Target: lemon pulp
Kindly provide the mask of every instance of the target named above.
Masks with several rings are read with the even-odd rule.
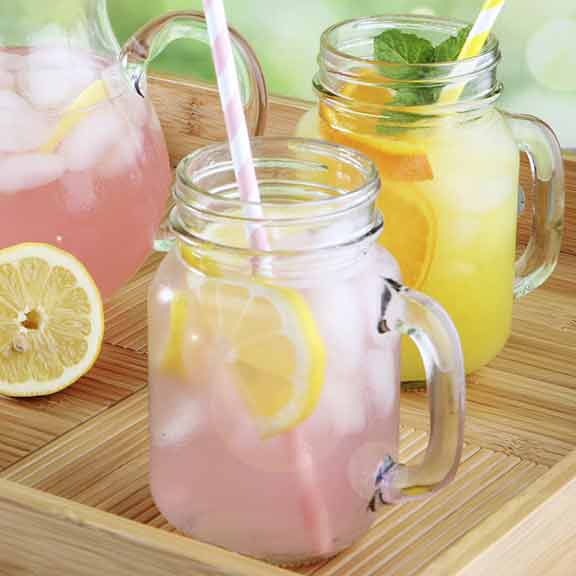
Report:
[[[50,245],[28,243],[0,250],[0,394],[12,396],[33,396],[53,393],[70,385],[90,369],[99,354],[104,330],[103,309],[99,292],[91,277],[82,264],[70,254]]]

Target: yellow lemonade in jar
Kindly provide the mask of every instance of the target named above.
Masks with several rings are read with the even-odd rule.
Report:
[[[539,119],[502,113],[495,107],[503,89],[496,72],[501,56],[497,39],[491,35],[478,56],[469,59],[457,60],[471,28],[459,21],[415,15],[394,15],[345,21],[324,31],[320,43],[319,68],[313,82],[319,105],[304,115],[296,128],[296,135],[328,141],[359,150],[376,163],[382,180],[378,206],[384,217],[384,230],[379,242],[398,260],[404,283],[433,297],[444,307],[456,325],[463,344],[466,372],[471,372],[491,361],[504,345],[510,333],[513,297],[527,294],[544,282],[555,268],[561,243],[564,199],[564,180],[560,149],[553,132]],[[538,196],[534,199],[535,213],[532,237],[523,256],[515,261],[518,205],[519,148],[530,156]],[[402,352],[402,380],[421,381],[425,373],[414,347],[407,339]],[[457,92],[457,99],[446,96]]]

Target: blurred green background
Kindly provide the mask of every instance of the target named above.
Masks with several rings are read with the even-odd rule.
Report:
[[[508,0],[495,29],[501,41],[504,58],[501,68],[501,76],[505,84],[505,95],[501,106],[512,111],[538,115],[554,127],[565,148],[576,149],[576,0]],[[326,27],[342,19],[392,12],[407,12],[450,16],[472,21],[481,7],[481,0],[227,0],[226,5],[229,20],[253,45],[264,67],[271,93],[308,99],[312,98],[311,79],[315,71],[319,37]],[[201,0],[108,0],[110,15],[119,40],[123,41],[148,20],[168,10],[201,8]],[[155,63],[155,68],[172,73],[207,78],[211,76],[210,53],[189,41],[180,41]]]

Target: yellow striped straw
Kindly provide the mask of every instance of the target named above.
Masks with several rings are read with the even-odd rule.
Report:
[[[479,55],[487,40],[498,17],[505,4],[505,0],[486,0],[472,28],[458,57],[459,61],[471,58]],[[444,89],[439,99],[439,103],[444,104],[453,104],[459,99],[465,87],[465,83],[453,87],[449,87]]]

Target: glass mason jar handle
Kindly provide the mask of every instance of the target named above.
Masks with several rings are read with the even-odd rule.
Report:
[[[422,356],[426,372],[429,395],[430,419],[430,437],[423,462],[414,466],[397,463],[389,456],[385,457],[377,470],[375,480],[375,491],[368,508],[374,512],[381,505],[427,495],[439,489],[452,479],[460,461],[463,443],[465,403],[465,378],[462,351],[459,337],[451,319],[441,306],[427,296],[409,289],[392,279],[385,279],[381,300],[381,316],[378,327],[380,334],[392,331],[408,336],[414,341]]]
[[[204,15],[201,11],[172,11],[146,24],[129,39],[122,49],[120,56],[127,70],[136,90],[142,96],[146,95],[147,65],[155,58],[172,42],[179,39],[191,39],[210,44]],[[235,29],[230,28],[231,41],[238,70],[249,133],[258,136],[263,135],[265,129],[268,95],[264,74],[254,51],[245,39]],[[168,216],[172,206],[168,206],[164,220],[160,227],[154,247],[158,251],[166,252],[172,248],[174,238],[168,223]]]
[[[532,232],[527,248],[516,263],[516,277],[514,287],[514,294],[517,298],[526,295],[544,283],[555,269],[559,257],[563,233],[565,193],[564,167],[560,145],[552,129],[542,121],[532,116],[504,113],[506,119],[518,144],[519,149],[527,154],[532,172],[532,187],[533,209]]]

